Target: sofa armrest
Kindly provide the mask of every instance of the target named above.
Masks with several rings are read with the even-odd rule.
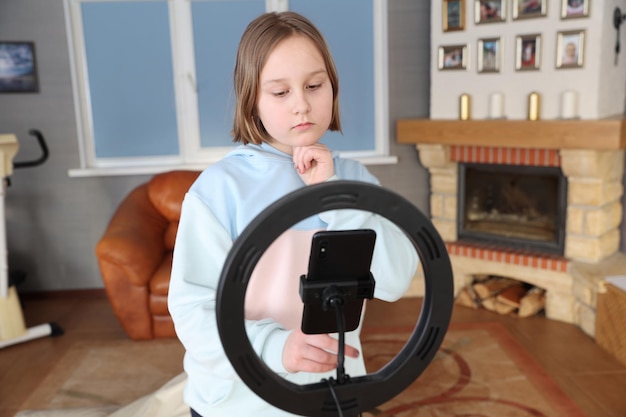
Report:
[[[148,184],[148,195],[152,204],[156,207],[159,212],[171,222],[177,222],[180,220],[182,204],[186,193],[201,173],[197,171],[175,170],[155,175]]]
[[[100,263],[109,263],[115,265],[125,272],[129,281],[135,286],[144,287],[148,285],[150,279],[162,261],[165,250],[164,241],[164,233],[170,222],[157,211],[149,200],[147,192],[148,188],[147,184],[143,184],[134,189],[122,202],[114,214],[96,247],[96,255]],[[106,277],[102,278],[106,281]]]

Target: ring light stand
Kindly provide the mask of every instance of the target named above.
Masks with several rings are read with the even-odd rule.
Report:
[[[444,243],[429,219],[404,198],[381,187],[357,181],[331,181],[302,188],[285,196],[268,207],[255,218],[236,240],[224,264],[217,292],[217,321],[220,337],[227,356],[235,370],[249,388],[266,401],[288,412],[314,417],[335,416],[340,406],[343,415],[356,415],[360,412],[372,409],[399,394],[421,374],[434,356],[442,342],[449,324],[453,305],[453,285],[451,265]],[[356,209],[376,213],[392,221],[407,234],[419,256],[424,273],[425,289],[421,313],[411,336],[401,351],[386,365],[376,373],[350,378],[349,383],[334,386],[335,399],[326,382],[301,385],[291,383],[273,372],[259,357],[251,346],[244,325],[244,302],[247,286],[253,270],[263,253],[280,234],[301,220],[321,212],[340,209]]]

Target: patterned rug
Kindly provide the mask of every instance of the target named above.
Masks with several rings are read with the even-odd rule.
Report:
[[[110,408],[125,405],[159,388],[182,371],[183,348],[177,339],[160,339],[144,341],[133,341],[129,339],[118,341],[93,341],[77,343],[69,350],[20,408],[26,410],[102,407],[106,405]]]
[[[438,353],[422,375],[400,395],[364,415],[371,417],[585,417],[575,405],[542,370],[535,360],[526,353],[500,324],[494,323],[451,325]],[[106,416],[142,396],[150,393],[181,372],[182,348],[175,340],[159,340],[144,342],[129,341],[110,342],[84,342],[71,349],[23,405],[22,410],[51,410],[47,412],[22,412],[19,416],[55,416],[59,415]],[[413,328],[381,329],[365,329],[362,335],[363,351],[369,371],[374,372],[389,362],[402,349]],[[78,408],[83,411],[70,414],[70,409]]]
[[[368,414],[372,416],[388,417],[584,417],[584,415],[539,366],[537,362],[521,348],[503,326],[497,323],[451,325],[437,354],[421,376],[402,393]],[[392,329],[387,328],[378,331],[369,329],[362,334],[363,349],[366,355],[369,372],[373,372],[388,363],[402,348],[412,332],[412,328]]]

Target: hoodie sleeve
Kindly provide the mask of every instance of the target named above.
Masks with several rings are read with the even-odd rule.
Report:
[[[376,282],[374,296],[385,301],[394,301],[400,298],[407,291],[419,265],[419,257],[410,239],[401,229],[388,219],[372,212],[360,210],[343,209],[320,213],[320,218],[327,223],[327,230],[373,229],[376,233],[376,242],[372,261],[371,270]],[[354,161],[336,160],[336,174],[329,181],[344,179],[360,181],[380,185],[378,180],[362,165]]]
[[[232,245],[232,240],[229,234],[204,203],[194,193],[188,193],[184,199],[174,252],[168,300],[168,307],[175,325],[177,335],[194,362],[211,371],[211,373],[225,379],[240,379],[226,357],[218,332],[216,316],[216,300],[217,290],[224,262]],[[245,321],[247,333],[254,349],[272,370],[281,373],[286,372],[282,364],[282,351],[288,332],[273,320]]]

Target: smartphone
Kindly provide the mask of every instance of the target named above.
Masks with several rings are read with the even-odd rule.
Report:
[[[304,303],[304,307],[301,328],[304,333],[313,334],[334,333],[338,331],[336,313],[333,307],[325,309],[322,302],[322,294],[325,288],[334,285],[342,291],[348,291],[343,307],[346,332],[354,330],[358,327],[365,298],[372,298],[375,282],[370,270],[376,238],[376,233],[369,229],[353,230],[323,231],[318,232],[313,235],[307,274],[302,276],[300,292]]]

